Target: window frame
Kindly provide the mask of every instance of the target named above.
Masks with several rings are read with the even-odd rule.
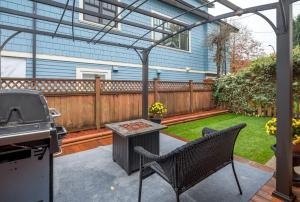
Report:
[[[79,14],[79,22],[87,24],[93,26],[97,27],[102,28],[106,26],[106,24],[98,23],[94,22],[84,19],[84,15],[86,14],[80,13]],[[114,30],[120,31],[121,29],[121,23],[117,23],[117,26],[114,26],[113,29]],[[79,8],[84,9],[84,0],[79,0]],[[118,15],[120,12],[120,7],[116,7],[117,9],[116,15]],[[112,26],[108,26],[109,29]],[[116,0],[119,1],[121,0]],[[119,17],[121,17],[120,15]]]
[[[103,74],[105,76],[105,80],[111,80],[111,70],[95,68],[85,68],[80,67],[76,68],[76,79],[83,79],[83,75],[84,73],[97,74]]]
[[[184,50],[179,48],[175,48],[164,45],[161,44],[157,45],[159,47],[168,49],[172,50],[179,51],[187,53],[192,53],[192,45],[191,47],[192,43],[191,30],[189,30],[188,33],[189,42],[188,45],[189,46],[189,50]],[[161,13],[153,10],[151,10],[151,12],[168,18],[171,19],[172,17]],[[151,17],[151,26],[154,27],[154,20],[157,18]],[[151,34],[151,39],[155,40],[154,37],[154,32],[156,31],[152,31]],[[184,23],[184,21],[178,20],[176,21]],[[154,42],[151,43],[154,44]]]
[[[25,57],[17,57],[4,56],[0,57],[0,62],[2,66],[0,69],[2,77],[13,78],[26,78],[27,76],[27,58]]]

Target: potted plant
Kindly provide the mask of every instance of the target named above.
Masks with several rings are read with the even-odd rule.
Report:
[[[293,142],[293,167],[296,167],[300,165],[299,157],[300,151],[300,119],[292,119],[293,139],[292,144]],[[277,119],[275,118],[273,118],[267,122],[265,126],[267,134],[275,136],[277,131],[277,125],[276,127]],[[295,186],[300,187],[300,175],[293,170],[293,186]],[[271,147],[275,154],[276,156],[276,150],[277,152],[276,145],[276,144]]]
[[[155,102],[155,103],[151,105],[149,109],[150,119],[151,121],[156,123],[160,124],[163,117],[163,114],[167,112],[167,108],[165,107],[163,103],[159,102]]]
[[[296,153],[300,153],[300,119],[297,119],[293,118],[292,120],[293,138],[293,152]],[[277,119],[275,118],[273,118],[267,122],[265,126],[267,134],[275,136],[277,132]]]

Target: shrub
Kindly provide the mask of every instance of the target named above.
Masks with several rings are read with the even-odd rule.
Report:
[[[222,77],[217,80],[214,85],[214,96],[216,101],[218,105],[226,105],[232,112],[241,114],[252,115],[257,115],[257,110],[258,106],[270,106],[274,107],[275,103],[276,93],[276,62],[274,54],[269,56],[261,57],[251,62],[249,67],[241,71],[236,74],[229,74]],[[298,45],[293,51],[294,83],[293,81],[294,95],[295,99],[299,100],[300,96],[300,48]]]

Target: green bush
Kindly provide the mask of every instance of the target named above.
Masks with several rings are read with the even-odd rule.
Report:
[[[241,71],[236,74],[229,74],[222,77],[217,80],[214,85],[214,96],[216,101],[218,105],[224,105],[229,108],[232,112],[241,114],[252,115],[256,115],[258,106],[275,106],[276,88],[276,62],[274,54],[269,56],[261,57],[255,60],[251,63],[249,67]],[[300,48],[298,45],[293,51],[294,83],[293,81],[294,95],[295,99],[299,100],[300,96]]]

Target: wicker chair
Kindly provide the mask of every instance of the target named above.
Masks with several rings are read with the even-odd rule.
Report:
[[[139,189],[139,194],[138,201],[141,202],[142,180],[154,173],[156,173],[170,184],[173,188],[176,194],[177,202],[179,202],[179,195],[209,176],[229,164],[232,165],[233,172],[240,194],[243,194],[234,168],[233,153],[235,142],[240,130],[244,128],[247,124],[241,124],[219,131],[213,130],[205,127],[202,132],[204,137],[188,143],[167,154],[160,156],[151,153],[139,146],[135,147],[135,151],[140,154],[140,166]]]

